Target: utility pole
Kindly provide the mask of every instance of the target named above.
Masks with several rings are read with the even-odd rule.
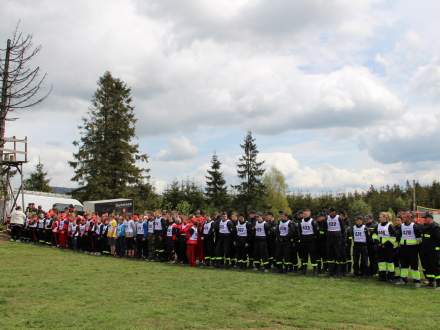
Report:
[[[5,55],[5,60],[3,68],[4,69],[3,73],[1,90],[0,109],[0,161],[4,160],[3,159],[3,151],[5,143],[6,118],[8,111],[7,112],[8,101],[8,87],[9,71],[9,67],[11,47],[11,40],[7,39],[7,45]],[[0,194],[3,199],[5,204],[3,207],[5,212],[6,208],[6,201],[8,192],[7,187],[8,175],[0,177]],[[0,170],[3,174],[3,165]]]
[[[6,116],[8,112],[7,110],[8,104],[8,93],[9,66],[11,47],[11,41],[9,38],[7,41],[7,46],[5,56],[4,70],[3,75],[1,92],[0,113],[0,149],[3,149],[4,145],[5,141],[5,126]],[[3,158],[3,150],[0,150],[0,158]]]

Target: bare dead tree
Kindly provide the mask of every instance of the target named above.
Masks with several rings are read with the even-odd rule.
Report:
[[[11,163],[4,160],[4,155],[11,151],[5,151],[5,139],[6,121],[18,119],[8,117],[8,115],[21,109],[28,109],[40,103],[47,98],[53,88],[50,88],[46,93],[42,93],[44,82],[46,78],[46,73],[41,74],[40,67],[33,65],[33,59],[37,56],[41,49],[41,45],[33,46],[33,38],[31,34],[24,35],[19,29],[19,22],[11,38],[7,39],[6,48],[0,48],[0,147],[0,195],[4,202],[9,198],[8,187],[12,190],[10,179],[18,170],[21,175],[21,185],[18,194],[22,188],[23,180],[22,164],[27,161],[27,155],[25,161]],[[3,208],[3,221],[6,208],[4,203]],[[14,137],[13,142],[14,146],[18,140]],[[19,195],[13,199],[14,205]],[[27,149],[27,138],[25,141]]]
[[[41,45],[33,46],[33,36],[30,34],[25,35],[19,31],[19,25],[18,23],[11,39],[7,40],[6,49],[0,49],[0,83],[1,88],[0,111],[0,149],[4,147],[5,139],[6,120],[14,120],[17,118],[8,118],[9,113],[22,109],[27,109],[40,103],[47,98],[53,88],[50,88],[46,93],[42,94],[43,85],[47,75],[46,73],[42,74],[39,66],[33,66],[32,61],[37,56],[41,49]],[[0,157],[3,155],[0,150]]]

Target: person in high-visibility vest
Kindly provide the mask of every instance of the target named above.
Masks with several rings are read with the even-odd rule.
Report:
[[[400,273],[400,277],[396,284],[399,285],[407,284],[409,275],[411,275],[416,287],[420,287],[420,283],[421,275],[418,269],[418,252],[421,235],[421,229],[413,220],[413,218],[410,212],[403,212],[401,216],[403,223],[396,228],[396,235],[399,245]]]
[[[421,251],[421,259],[425,277],[429,280],[429,285],[435,288],[440,288],[440,270],[439,266],[440,242],[440,226],[433,221],[433,216],[429,213],[425,215],[424,223],[422,229],[422,239],[420,253]]]
[[[396,236],[394,228],[391,223],[390,218],[390,214],[387,212],[381,212],[379,215],[379,224],[375,228],[372,238],[376,241],[377,245],[377,255],[379,275],[379,280],[384,281],[393,281],[395,273],[394,256],[394,249],[396,245]]]

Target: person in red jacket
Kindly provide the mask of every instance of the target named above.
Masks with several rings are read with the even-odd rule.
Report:
[[[180,226],[177,238],[177,251],[176,249],[177,254],[178,262],[184,264],[188,263],[187,257],[186,253],[187,249],[186,250],[188,232],[191,227],[191,223],[189,219],[185,216],[181,215],[182,222]]]
[[[63,219],[60,220],[58,226],[58,237],[59,247],[61,248],[65,248],[67,247],[67,243],[68,225],[68,220],[66,216],[64,216]]]
[[[197,222],[193,221],[191,226],[188,231],[187,238],[187,254],[188,262],[191,267],[195,267],[196,265],[196,253],[198,244],[198,236],[199,238],[198,231]]]
[[[198,242],[196,252],[196,259],[200,261],[198,262],[204,263],[205,261],[205,257],[204,248],[202,240],[202,233],[204,224],[206,220],[203,213],[199,210],[197,210],[194,217],[192,219],[196,221],[196,225],[198,229]]]
[[[59,216],[55,216],[57,217],[54,217],[54,221],[52,223],[52,245],[53,247],[57,247],[59,243],[58,242],[58,228],[60,219]]]

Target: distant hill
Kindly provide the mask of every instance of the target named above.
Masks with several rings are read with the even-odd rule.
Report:
[[[74,189],[75,188],[59,187],[51,187],[53,191],[53,193],[63,194],[70,195],[71,193]]]

